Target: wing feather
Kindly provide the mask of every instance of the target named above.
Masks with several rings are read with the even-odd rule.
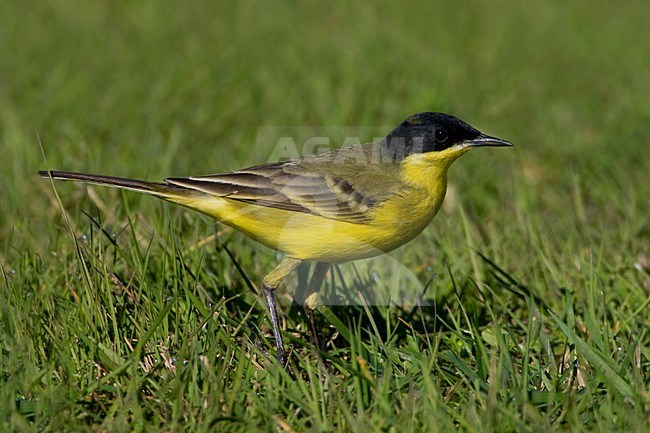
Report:
[[[297,212],[310,213],[332,219],[356,223],[363,223],[369,221],[373,210],[388,197],[394,194],[396,180],[386,172],[386,167],[380,167],[376,164],[363,164],[348,160],[341,164],[338,153],[332,152],[324,155],[256,166],[233,172],[213,175],[165,179],[169,184],[197,190],[212,195],[257,205]],[[386,176],[381,180],[386,188],[378,189],[376,184],[377,176]]]

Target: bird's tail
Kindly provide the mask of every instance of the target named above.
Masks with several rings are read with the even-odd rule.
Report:
[[[186,197],[195,193],[190,189],[165,183],[150,182],[132,179],[108,176],[81,173],[58,171],[39,171],[39,175],[45,178],[50,178],[60,180],[78,181],[92,184],[120,188],[153,195],[163,199],[172,200],[176,198]]]

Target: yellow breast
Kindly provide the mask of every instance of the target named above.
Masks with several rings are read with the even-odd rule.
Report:
[[[292,257],[304,260],[334,262],[342,262],[375,256],[392,250],[410,241],[427,226],[438,210],[444,198],[447,182],[446,177],[447,169],[453,160],[433,160],[425,155],[416,155],[408,158],[402,166],[401,174],[403,183],[401,188],[388,200],[378,205],[370,214],[370,221],[362,223],[355,223],[328,218],[310,213],[290,211],[252,204],[221,197],[178,198],[173,201],[211,216],[227,224],[269,247]]]

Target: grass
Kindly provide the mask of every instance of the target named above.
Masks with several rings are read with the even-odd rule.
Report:
[[[187,5],[153,2],[46,2],[30,8],[12,1],[0,4],[0,150],[2,157],[0,216],[0,431],[518,431],[646,431],[650,421],[650,236],[647,134],[650,117],[647,4],[531,2],[520,5],[503,2],[398,6],[391,2],[315,4],[269,2]],[[413,242],[386,257],[342,265],[330,274],[325,290],[335,299],[363,293],[352,306],[334,305],[321,308],[317,317],[328,348],[320,353],[308,343],[307,320],[289,303],[295,277],[280,294],[286,336],[293,351],[288,372],[264,354],[272,347],[264,302],[256,293],[262,275],[278,263],[276,254],[204,217],[136,194],[62,184],[52,186],[34,173],[44,167],[155,179],[166,176],[218,172],[268,161],[276,142],[266,132],[290,131],[332,137],[333,144],[354,130],[365,140],[382,134],[410,114],[425,110],[450,111],[489,133],[514,141],[516,148],[474,151],[453,165],[446,204],[429,228]],[[404,290],[423,294],[423,305],[389,305],[379,298]]]

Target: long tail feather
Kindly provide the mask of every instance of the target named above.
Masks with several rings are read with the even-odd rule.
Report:
[[[120,188],[150,194],[162,198],[169,198],[186,196],[194,193],[190,189],[166,183],[147,182],[139,180],[109,176],[59,171],[44,171],[39,171],[39,175],[45,178],[50,178],[61,180],[77,181],[99,185]]]

